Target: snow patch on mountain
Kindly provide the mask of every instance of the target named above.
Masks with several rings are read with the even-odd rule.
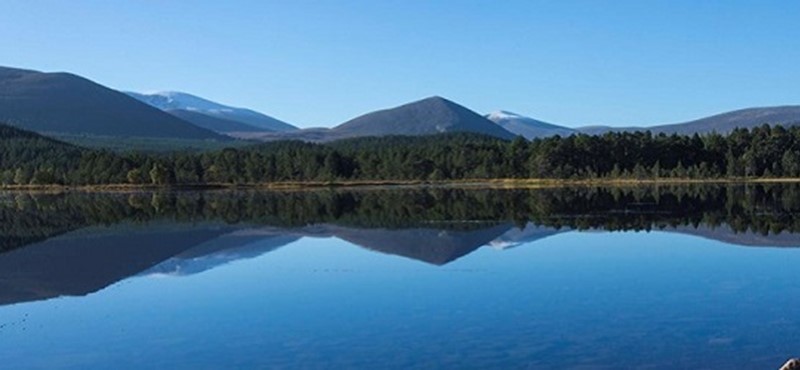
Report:
[[[190,94],[174,91],[157,91],[142,94],[132,93],[127,93],[130,95],[138,95],[133,97],[139,98],[156,107],[163,110],[172,109],[183,109],[201,112],[232,112],[240,108],[231,107],[207,100]]]
[[[182,110],[200,113],[228,120],[235,121],[259,128],[267,129],[271,131],[290,131],[297,130],[297,127],[274,118],[252,110],[244,108],[238,108],[214,102],[191,94],[175,91],[156,91],[147,93],[125,92],[130,96],[140,101],[162,110],[166,111],[177,110]]]
[[[501,111],[497,111],[490,113],[487,117],[488,119],[496,122],[500,120],[517,119],[528,119],[530,118],[512,112],[500,110]]]

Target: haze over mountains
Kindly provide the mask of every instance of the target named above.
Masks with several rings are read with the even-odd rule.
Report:
[[[249,109],[233,107],[181,92],[163,92],[144,94],[131,92],[123,93],[70,73],[46,73],[21,69],[0,67],[0,122],[47,135],[83,135],[119,138],[151,138],[226,141],[235,138],[261,141],[294,140],[321,142],[368,136],[406,135],[411,136],[458,132],[471,132],[507,139],[522,136],[529,139],[559,135],[563,137],[578,133],[601,134],[608,132],[648,130],[656,134],[728,133],[735,128],[750,128],[764,124],[800,125],[800,106],[787,106],[752,108],[728,112],[683,123],[651,126],[614,127],[608,126],[565,127],[507,111],[498,111],[484,116],[445,98],[435,96],[395,107],[364,114],[331,128],[300,129],[288,123]]]

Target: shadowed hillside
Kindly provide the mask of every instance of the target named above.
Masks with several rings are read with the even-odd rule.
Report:
[[[122,93],[108,88],[76,75],[67,73],[45,73],[33,71],[0,67],[0,121],[22,128],[42,133],[59,133],[103,135],[121,137],[146,137],[226,140],[224,136],[196,126],[138,101]]]

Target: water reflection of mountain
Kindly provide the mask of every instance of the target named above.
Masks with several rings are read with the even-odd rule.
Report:
[[[799,193],[792,187],[690,187],[674,189],[604,189],[600,188],[518,191],[433,189],[395,192],[219,193],[10,195],[0,196],[0,250],[7,251],[0,254],[0,305],[68,295],[87,295],[133,275],[160,275],[181,276],[199,273],[238,260],[257,257],[305,237],[340,239],[366,249],[442,266],[487,245],[501,250],[532,243],[560,233],[580,231],[657,230],[691,235],[744,246],[798,247],[800,222],[793,217],[800,209]]]
[[[534,242],[551,236],[570,231],[570,228],[561,228],[557,229],[552,227],[541,226],[531,223],[529,223],[521,228],[515,226],[509,229],[501,235],[487,244],[496,249],[507,249]]]
[[[711,227],[701,225],[695,228],[693,227],[682,226],[665,230],[677,233],[691,235],[735,245],[754,247],[800,247],[800,234],[785,232],[777,234],[766,234],[749,231],[741,232],[736,232],[726,225]]]
[[[244,229],[232,232],[207,241],[175,255],[142,273],[142,275],[151,275],[158,274],[180,276],[200,273],[237,260],[253,258],[274,250],[298,240],[298,236],[287,234],[275,234],[271,232],[263,232],[259,230]]]
[[[421,228],[397,230],[385,229],[363,229],[332,227],[330,231],[333,236],[373,251],[405,257],[436,265],[444,265],[472,252],[478,248],[489,243],[509,230],[513,225],[507,224],[489,225],[472,230],[426,229]]]
[[[199,228],[170,225],[150,225],[145,229],[124,225],[110,229],[83,230],[66,234],[4,253],[0,255],[0,304],[5,304],[44,299],[65,295],[86,295],[154,266],[168,258],[207,240],[215,238],[230,231],[230,227],[209,227]]]

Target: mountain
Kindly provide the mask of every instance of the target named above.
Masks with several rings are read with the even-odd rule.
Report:
[[[312,142],[325,142],[360,137],[397,135],[408,136],[430,135],[439,133],[468,132],[483,134],[510,140],[517,136],[488,119],[458,104],[444,98],[436,96],[388,109],[368,113],[350,120],[332,128],[311,128],[288,132],[258,133],[236,135],[236,137],[266,141],[289,140],[298,140]]]
[[[181,92],[166,91],[148,94],[144,94],[132,92],[125,92],[130,96],[154,107],[165,111],[178,110],[192,111],[225,120],[238,122],[262,130],[284,132],[298,130],[298,128],[285,122],[252,110],[228,106],[189,94]]]
[[[563,137],[577,133],[574,129],[564,127],[541,121],[514,113],[506,111],[499,111],[488,114],[484,117],[499,125],[508,131],[517,135],[520,135],[530,140],[536,138],[559,135]]]
[[[800,106],[779,106],[777,107],[749,108],[720,114],[684,123],[668,125],[656,126],[656,131],[670,134],[675,133],[682,134],[709,133],[715,131],[719,133],[728,133],[737,128],[751,128],[762,125],[766,123],[773,125],[784,125],[788,126],[800,124]]]
[[[79,134],[125,137],[179,138],[188,139],[227,139],[226,137],[194,125],[142,103],[124,94],[73,74],[65,73],[48,73],[4,67],[0,67],[0,122],[5,122],[17,127],[42,133]]]
[[[750,108],[723,113],[687,122],[652,126],[623,126],[619,127],[605,126],[586,126],[574,129],[548,123],[507,111],[498,111],[484,116],[512,133],[528,138],[529,139],[559,135],[563,137],[579,133],[591,135],[601,135],[608,132],[650,131],[655,134],[661,133],[670,134],[692,135],[696,133],[701,134],[716,132],[722,134],[728,134],[736,128],[751,128],[766,124],[774,125],[778,124],[786,126],[800,125],[800,106],[778,106],[770,107]]]
[[[716,132],[722,134],[728,134],[736,128],[751,128],[765,124],[791,126],[800,125],[800,106],[778,106],[774,107],[762,107],[743,109],[719,114],[687,122],[646,127],[625,127],[591,126],[579,128],[580,132],[594,135],[609,132],[634,131],[641,131],[648,130],[655,133],[692,135],[696,133],[701,134]]]
[[[406,135],[412,136],[454,132],[471,132],[489,135],[505,139],[513,139],[515,135],[476,113],[460,105],[441,97],[432,97],[389,109],[377,111],[360,116],[344,123],[332,129],[332,135],[338,138],[345,138],[367,136]]]
[[[168,109],[166,112],[193,124],[197,126],[223,134],[232,133],[257,132],[271,132],[270,130],[257,127],[237,121],[217,117],[191,110],[181,109]]]

